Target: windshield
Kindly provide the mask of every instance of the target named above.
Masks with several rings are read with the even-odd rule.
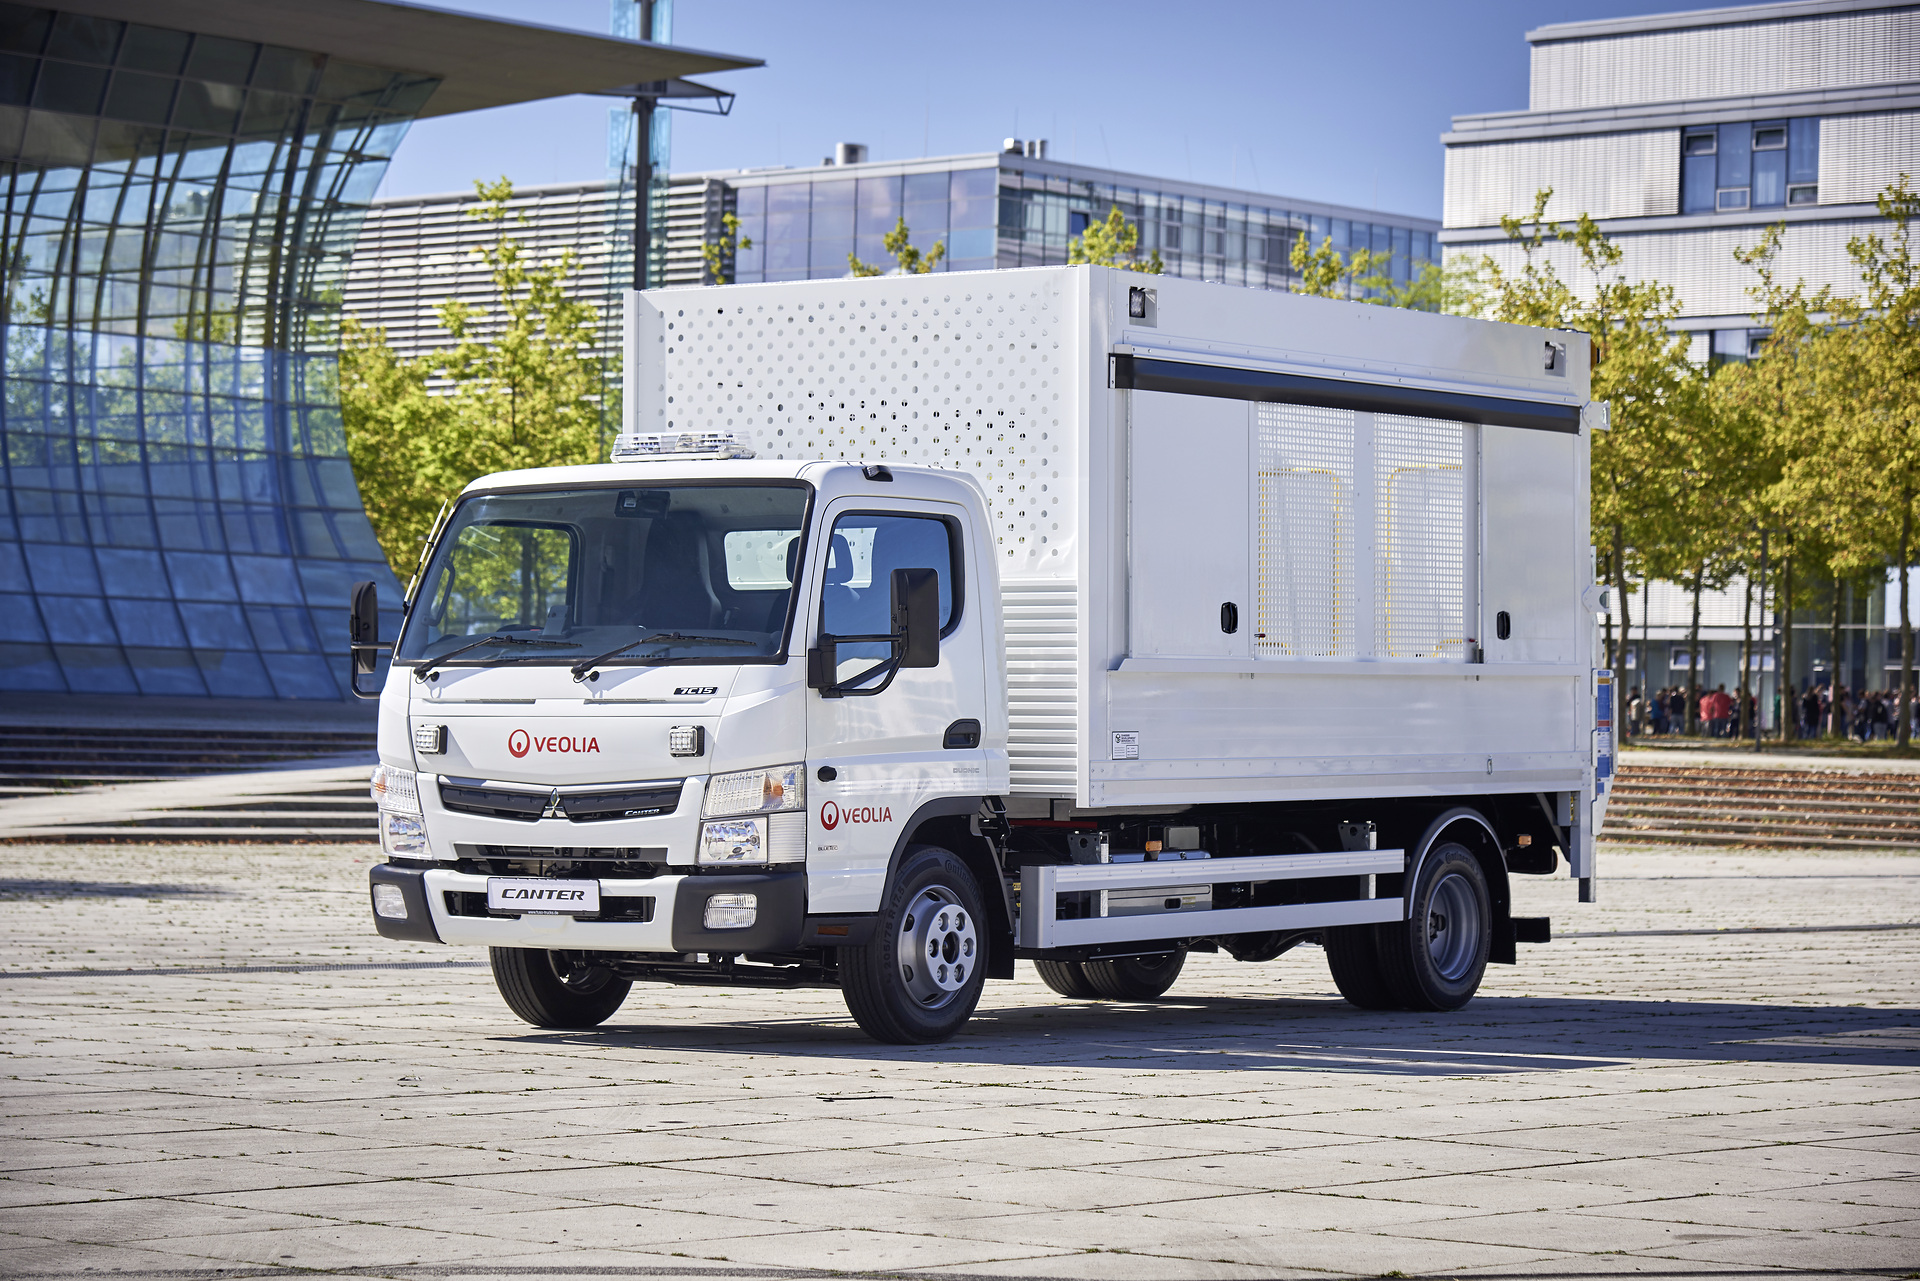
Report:
[[[608,665],[710,660],[735,662],[776,656],[783,652],[791,590],[811,490],[802,483],[769,482],[726,485],[693,484],[478,495],[461,502],[441,538],[396,650],[398,662],[430,661],[465,646],[476,646],[453,663],[572,663],[632,644]]]

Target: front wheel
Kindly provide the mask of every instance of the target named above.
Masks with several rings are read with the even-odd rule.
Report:
[[[1407,920],[1379,926],[1378,943],[1382,971],[1399,1004],[1414,1010],[1452,1011],[1469,1003],[1483,978],[1491,947],[1492,911],[1486,879],[1477,859],[1463,844],[1450,842],[1434,847],[1423,862],[1409,896]]]
[[[874,1040],[892,1044],[933,1043],[951,1038],[972,1014],[985,984],[987,935],[980,891],[973,875],[956,855],[939,847],[923,846],[908,850],[867,945],[841,949],[840,973],[843,998],[856,1023]]]
[[[509,1008],[524,1021],[537,1027],[581,1029],[599,1025],[617,1011],[631,990],[631,981],[620,979],[605,967],[593,964],[589,953],[490,947],[490,963],[497,987]]]

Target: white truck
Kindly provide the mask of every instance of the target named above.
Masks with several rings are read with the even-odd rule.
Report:
[[[484,946],[511,1010],[535,1026],[588,1027],[612,1016],[636,981],[838,987],[859,1026],[886,1043],[936,1042],[964,1025],[989,978],[1010,978],[1023,957],[1063,997],[1151,1001],[1170,988],[1190,951],[1265,962],[1304,942],[1323,947],[1339,991],[1362,1008],[1456,1009],[1549,922],[1512,916],[1509,875],[1556,873],[1563,857],[1587,902],[1611,762],[1609,674],[1594,665],[1596,589],[1588,537],[1588,443],[1606,411],[1589,401],[1585,335],[1082,267],[718,287],[628,295],[625,426],[610,463],[488,475],[470,484],[429,542],[381,690],[375,783],[385,860],[370,873],[373,918],[384,936]],[[355,679],[379,671],[373,585],[358,586],[351,617]]]

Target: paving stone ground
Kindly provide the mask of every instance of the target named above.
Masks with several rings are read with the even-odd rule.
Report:
[[[1552,915],[1560,940],[1492,970],[1478,1000],[1453,1016],[1364,1014],[1338,1000],[1315,947],[1258,967],[1197,955],[1168,999],[1152,1007],[1066,1002],[1032,977],[989,987],[978,1018],[946,1046],[882,1048],[857,1032],[835,993],[639,987],[610,1025],[592,1033],[544,1034],[508,1015],[476,953],[378,940],[366,916],[367,847],[10,846],[0,867],[0,1276],[627,1276],[796,1278],[848,1271],[938,1277],[1151,1278],[1920,1275],[1920,928],[1920,857],[1605,849],[1601,904],[1580,907],[1567,881],[1517,877],[1518,911]]]

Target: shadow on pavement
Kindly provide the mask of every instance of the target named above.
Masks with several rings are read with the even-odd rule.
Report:
[[[0,899],[35,898],[104,898],[221,897],[234,895],[235,891],[217,887],[170,883],[132,883],[20,878],[0,878]]]
[[[1456,1076],[1587,1069],[1635,1061],[1754,1062],[1819,1062],[1908,1067],[1920,1065],[1920,1010],[1727,1003],[1481,996],[1464,1010],[1449,1014],[1364,1012],[1334,998],[1170,998],[1147,1006],[1107,1002],[1040,1002],[982,1009],[952,1041],[930,1046],[887,1046],[872,1042],[851,1022],[794,1019],[717,1022],[701,1028],[648,1023],[645,985],[637,985],[622,1010],[598,1030],[495,1038],[513,1043],[839,1058],[863,1061],[1124,1066],[1157,1070],[1337,1071],[1410,1076]]]

